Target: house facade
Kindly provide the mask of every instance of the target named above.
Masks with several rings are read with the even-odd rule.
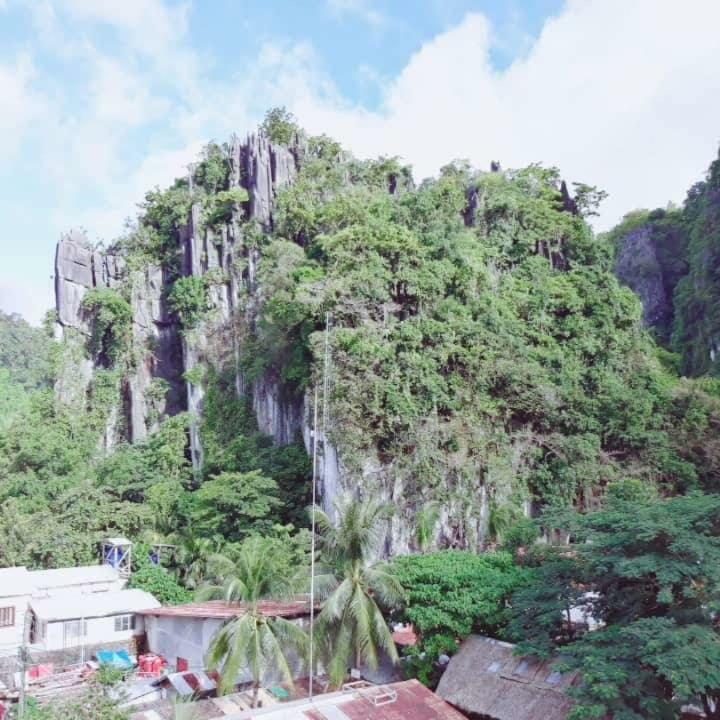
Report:
[[[245,613],[247,608],[242,604],[228,604],[221,600],[170,607],[163,607],[141,611],[145,621],[146,641],[150,651],[166,658],[171,666],[179,672],[188,671],[201,671],[206,668],[208,652],[219,630],[229,621]],[[310,611],[308,600],[283,602],[266,601],[260,604],[260,611],[269,617],[282,617],[303,625],[308,622]],[[296,658],[290,658],[291,666],[300,674],[302,663]]]
[[[135,639],[144,634],[144,617],[138,611],[161,607],[160,603],[149,593],[136,589],[92,593],[81,595],[62,594],[30,601],[31,626],[30,643],[34,652],[49,652],[106,646],[130,646]]]
[[[0,569],[0,654],[13,654],[23,642],[26,630],[26,616],[28,605],[33,593],[33,588],[30,578],[30,574],[25,567],[10,568]]]
[[[160,603],[151,595],[142,591],[125,589],[126,581],[116,569],[108,565],[91,566],[32,571],[24,567],[0,569],[0,654],[10,658],[16,656],[19,648],[25,645],[30,655],[30,662],[42,662],[73,663],[88,659],[95,648],[131,649],[137,637],[144,633],[144,620],[136,611],[159,607]]]

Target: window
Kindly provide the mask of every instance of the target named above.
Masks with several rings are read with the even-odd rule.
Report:
[[[122,632],[132,630],[134,630],[136,626],[135,617],[134,615],[115,616],[115,632]]]
[[[9,607],[0,607],[0,627],[11,627],[15,625],[15,609],[14,605]]]
[[[38,619],[33,612],[31,615],[30,638],[31,643],[39,643],[45,641],[47,632],[47,622]]]
[[[63,623],[64,639],[64,646],[69,647],[80,644],[87,635],[87,621],[81,620],[71,620]]]
[[[546,683],[553,685],[556,685],[560,683],[563,677],[562,673],[555,670],[553,670],[546,679]]]

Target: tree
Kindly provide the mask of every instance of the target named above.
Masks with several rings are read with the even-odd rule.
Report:
[[[216,558],[216,573],[225,576],[222,586],[208,586],[201,591],[200,596],[205,598],[214,597],[225,599],[228,603],[245,603],[245,612],[223,626],[215,638],[209,652],[208,663],[211,670],[219,669],[221,674],[220,688],[224,691],[232,690],[242,672],[249,672],[253,680],[253,708],[257,705],[258,691],[264,676],[278,672],[288,683],[294,681],[288,658],[290,651],[296,651],[302,659],[307,649],[307,635],[301,627],[281,617],[270,617],[261,612],[260,604],[262,600],[287,598],[298,588],[295,574],[287,572],[281,545],[272,539],[253,536],[245,539],[234,558]]]
[[[261,128],[268,138],[273,142],[283,145],[289,145],[298,129],[297,123],[293,114],[283,106],[270,109],[266,114],[263,122]]]
[[[425,684],[433,684],[435,663],[441,653],[453,653],[463,639],[473,632],[501,636],[511,615],[506,603],[512,593],[530,579],[530,572],[516,565],[510,553],[502,552],[479,555],[469,552],[448,550],[430,554],[401,556],[392,560],[392,567],[405,592],[405,600],[394,616],[403,621],[412,623],[419,637],[419,644],[411,653],[414,671]]]
[[[254,531],[268,530],[273,525],[273,514],[281,504],[278,498],[278,487],[274,480],[266,477],[258,470],[247,472],[224,472],[209,480],[205,481],[192,497],[193,507],[191,511],[198,531],[206,535],[223,534],[228,540],[239,540]]]
[[[513,617],[508,628],[509,637],[518,642],[519,651],[545,658],[550,657],[557,646],[570,642],[576,637],[571,618],[571,610],[583,604],[587,590],[582,583],[583,571],[581,562],[574,552],[564,549],[552,548],[546,554],[539,566],[528,572],[528,583],[515,592],[512,599]]]
[[[151,562],[149,556],[150,547],[140,544],[135,547],[133,554],[133,572],[130,579],[129,587],[144,590],[152,594],[162,603],[166,605],[177,605],[189,602],[192,598],[191,593],[184,587],[180,585],[177,581],[166,569]]]
[[[339,685],[345,677],[352,661],[358,669],[364,663],[376,670],[382,650],[386,652],[393,663],[398,662],[398,655],[392,638],[392,634],[378,604],[391,608],[403,598],[403,589],[391,566],[377,559],[386,528],[388,514],[385,504],[372,500],[345,499],[338,502],[336,509],[339,518],[336,526],[326,513],[318,508],[314,510],[320,538],[321,555],[331,572],[321,578],[327,597],[317,622],[317,628],[327,660],[327,669],[333,683]]]
[[[720,719],[720,634],[716,620],[720,583],[720,495],[693,494],[666,499],[640,496],[631,488],[611,494],[603,510],[585,515],[569,514],[562,520],[548,523],[572,533],[577,542],[572,547],[572,555],[578,562],[565,564],[563,573],[548,571],[553,577],[552,585],[533,584],[513,597],[513,606],[525,636],[522,647],[544,656],[549,648],[558,644],[557,625],[568,603],[577,597],[577,584],[584,583],[595,595],[585,602],[602,627],[562,646],[566,666],[581,670],[583,683],[573,691],[579,702],[573,717],[596,718],[611,716],[618,718],[679,717],[681,705],[700,702],[710,720]],[[552,594],[555,599],[555,622],[527,623],[521,619],[531,601],[542,607],[545,617],[552,619]]]

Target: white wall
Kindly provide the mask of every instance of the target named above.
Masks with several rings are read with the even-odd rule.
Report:
[[[129,641],[135,636],[141,635],[144,631],[144,620],[142,616],[136,615],[135,626],[134,630],[115,632],[115,616],[87,619],[87,635],[83,638],[78,638],[71,644],[65,644],[64,624],[69,621],[48,621],[44,641],[37,643],[36,647],[48,651],[61,650],[67,647],[78,647],[82,644],[86,646]]]
[[[0,597],[0,607],[15,607],[15,624],[11,627],[0,627],[0,650],[9,651],[22,645],[25,628],[25,617],[27,612],[30,595],[18,595],[20,596]]]
[[[188,661],[189,669],[203,670],[206,666],[206,654],[216,633],[224,623],[224,620],[213,619],[153,616],[149,615],[145,617],[148,647],[151,652],[161,655],[166,658],[173,669],[179,656]]]
[[[151,652],[162,655],[168,662],[172,671],[175,667],[178,656],[188,661],[189,670],[205,670],[207,666],[207,653],[218,630],[225,624],[226,620],[148,615],[145,619],[148,647]],[[293,651],[288,651],[286,656],[289,664],[296,678],[307,672]],[[282,680],[279,673],[271,671],[265,679],[266,682]],[[308,621],[301,618],[292,621],[308,630]],[[248,672],[238,678],[238,682],[246,682],[252,679]]]

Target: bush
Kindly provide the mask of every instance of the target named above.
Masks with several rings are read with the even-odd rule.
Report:
[[[407,602],[398,619],[412,623],[420,638],[420,645],[412,654],[415,658],[411,665],[422,682],[430,682],[433,664],[441,653],[452,653],[463,639],[474,632],[493,635],[502,634],[510,618],[507,602],[512,593],[524,584],[529,577],[528,571],[517,566],[509,553],[502,552],[477,555],[470,552],[444,551],[423,555],[404,556],[394,559],[393,565],[399,581],[406,591]],[[419,653],[426,653],[422,660]]]
[[[115,290],[108,288],[96,288],[91,290],[85,295],[82,305],[83,309],[89,316],[92,332],[90,340],[90,351],[100,364],[107,367],[114,365],[129,351],[132,335],[132,309],[129,303]]]
[[[195,276],[188,276],[178,279],[173,285],[168,296],[169,305],[173,312],[177,313],[184,327],[188,329],[197,325],[211,308],[206,286],[203,278]]]
[[[213,196],[211,206],[208,212],[207,219],[208,224],[213,225],[229,222],[232,218],[232,212],[235,207],[248,201],[249,197],[247,190],[243,188],[233,188],[233,189],[220,192]]]
[[[183,587],[162,567],[154,565],[149,558],[149,547],[141,545],[135,547],[136,553],[133,558],[133,571],[129,584],[129,588],[141,589],[154,595],[156,599],[165,605],[177,605],[190,602],[192,598],[191,593]]]
[[[268,111],[262,124],[261,129],[272,142],[283,145],[289,145],[298,129],[298,126],[294,117],[285,107],[277,107]]]

